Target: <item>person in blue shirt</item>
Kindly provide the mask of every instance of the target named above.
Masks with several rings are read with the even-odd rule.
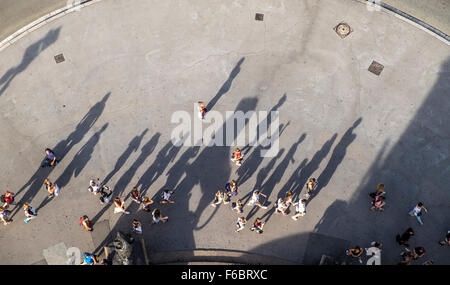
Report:
[[[88,265],[93,265],[97,263],[98,261],[98,257],[91,253],[84,252],[83,255],[84,262],[83,265],[87,264]]]
[[[56,156],[52,150],[48,148],[45,149],[46,156],[45,156],[43,164],[41,165],[42,169],[44,167],[49,167],[56,166],[56,164],[60,161],[58,160],[57,160]]]

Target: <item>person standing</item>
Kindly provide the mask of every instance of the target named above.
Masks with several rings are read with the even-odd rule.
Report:
[[[52,183],[48,178],[44,180],[44,184],[48,192],[48,198],[52,198],[59,195],[59,190],[60,190],[59,186],[55,183]]]
[[[232,155],[231,160],[232,161],[236,163],[236,165],[241,166],[242,161],[243,159],[243,155],[240,149],[239,148],[235,148],[235,149]]]
[[[155,202],[148,197],[146,196],[145,195],[142,199],[142,209],[147,212],[151,211],[150,210],[150,205],[154,203]]]
[[[164,215],[163,217],[159,209],[154,209],[152,213],[152,219],[151,224],[159,223],[161,220],[164,223],[168,221],[168,216],[164,217]]]
[[[80,225],[82,225],[86,231],[93,231],[93,226],[92,228],[93,223],[92,222],[88,217],[87,215],[83,215],[85,216],[81,217],[79,221]]]
[[[134,219],[133,218],[132,225],[132,231],[138,234],[142,234],[142,225],[138,220]]]
[[[308,182],[305,185],[307,192],[305,196],[306,199],[309,199],[313,193],[313,191],[317,188],[318,182],[317,183],[316,178],[309,178]]]
[[[174,202],[171,198],[172,193],[173,195],[173,191],[167,189],[165,190],[164,190],[162,194],[162,199],[164,200],[160,201],[160,204],[174,203]]]
[[[264,233],[263,232],[263,228],[265,224],[266,223],[262,222],[260,218],[256,218],[255,222],[254,223],[252,228],[250,228],[251,231],[255,231],[260,234]]]
[[[228,195],[231,196],[236,196],[238,193],[238,185],[236,181],[234,180],[232,180],[232,181],[226,184],[225,187],[226,190]]]
[[[422,202],[419,202],[414,208],[414,209],[409,212],[410,217],[411,216],[415,216],[416,217],[419,224],[423,226],[423,223],[421,219],[422,211],[421,213],[422,208],[426,213],[428,212],[426,208],[424,206]]]
[[[290,205],[295,206],[294,200],[293,202],[294,197],[293,193],[291,191],[287,191],[289,192],[286,192],[285,198],[285,202],[288,208]]]
[[[198,108],[199,112],[199,116],[203,121],[205,116],[205,115],[207,112],[208,111],[206,107],[204,102],[200,101],[197,103],[199,103],[199,107]]]
[[[306,213],[306,200],[304,199],[299,199],[299,201],[293,205],[297,206],[296,207],[296,212],[294,216],[291,218],[296,221],[297,221],[299,217],[301,217],[305,215]]]
[[[247,222],[245,218],[246,217],[242,217],[238,218],[236,226],[239,228],[235,231],[238,232],[244,229],[245,226]]]
[[[111,201],[110,196],[112,195],[112,191],[110,190],[108,186],[104,186],[102,187],[101,187],[99,192],[100,196],[100,203],[103,204],[109,204]]]
[[[114,213],[130,214],[131,213],[125,210],[124,202],[121,201],[120,197],[116,197],[114,200]]]
[[[424,256],[426,252],[425,248],[423,247],[415,247],[413,251],[413,259],[416,260],[419,258]]]
[[[47,167],[51,167],[56,166],[59,161],[59,159],[58,161],[55,154],[52,150],[48,148],[45,149],[45,155],[46,153],[43,164],[41,166],[42,168]]]
[[[131,192],[131,199],[135,202],[139,204],[142,202],[142,198],[137,187],[133,187],[132,191]]]
[[[28,203],[24,203],[23,208],[26,218],[24,219],[25,223],[27,223],[32,219],[36,218],[37,216],[36,210],[29,205]]]
[[[384,211],[383,206],[387,203],[383,200],[386,198],[382,195],[376,195],[374,199],[371,204],[370,210],[373,211],[375,209],[377,209],[379,211]]]
[[[91,179],[89,184],[88,190],[96,195],[100,192],[102,187],[100,181],[99,183],[99,178],[97,178],[97,182],[93,179]]]
[[[403,245],[407,248],[409,248],[409,240],[411,236],[414,236],[414,232],[412,228],[411,227],[407,229],[401,236],[399,235],[396,236],[396,240],[399,245]]]
[[[0,219],[3,223],[6,226],[12,222],[8,220],[7,214],[3,206],[0,206]]]

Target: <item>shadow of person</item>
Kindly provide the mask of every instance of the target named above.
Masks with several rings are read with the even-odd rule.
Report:
[[[30,64],[40,53],[46,49],[58,39],[60,33],[61,27],[50,30],[43,38],[32,44],[27,48],[23,56],[21,63],[18,65],[9,69],[0,79],[0,86],[2,86],[0,89],[0,97],[4,93],[9,86],[15,77],[26,69]]]

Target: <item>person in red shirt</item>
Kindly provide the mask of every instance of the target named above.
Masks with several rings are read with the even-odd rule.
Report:
[[[243,157],[241,150],[239,148],[235,148],[234,152],[231,158],[231,162],[232,161],[236,163],[236,165],[240,166],[242,161]]]
[[[4,203],[3,208],[6,209],[10,206],[8,205],[14,205],[18,204],[14,201],[15,194],[11,192],[7,191],[6,191],[4,195],[2,195],[2,200]]]
[[[205,104],[206,103],[199,101],[201,102],[197,102],[200,104],[199,107],[199,115],[202,120],[203,120],[205,115],[207,111]]]

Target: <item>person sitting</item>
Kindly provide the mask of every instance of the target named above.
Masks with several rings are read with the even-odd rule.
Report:
[[[47,167],[57,166],[55,165],[60,161],[58,160],[57,159],[55,154],[51,149],[47,148],[46,147],[45,152],[46,156],[45,156],[43,164],[41,166],[42,168]]]

